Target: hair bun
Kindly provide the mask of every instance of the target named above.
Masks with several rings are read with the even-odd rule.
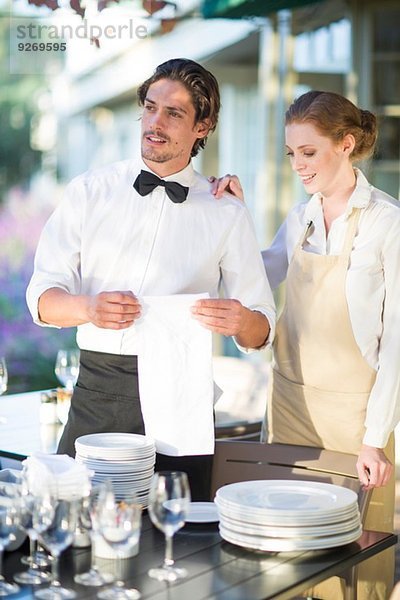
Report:
[[[361,121],[360,125],[362,129],[366,132],[370,132],[374,130],[375,128],[376,118],[374,114],[367,110],[360,109],[360,121]]]

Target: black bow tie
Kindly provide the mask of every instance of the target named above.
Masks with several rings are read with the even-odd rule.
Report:
[[[189,188],[182,185],[176,182],[168,181],[161,179],[153,173],[147,171],[141,170],[133,185],[135,189],[141,196],[145,196],[152,192],[157,186],[164,186],[167,194],[171,201],[175,203],[181,203],[185,201],[189,192]]]

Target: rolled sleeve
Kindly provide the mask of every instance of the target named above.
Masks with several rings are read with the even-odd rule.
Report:
[[[34,260],[34,271],[28,286],[26,294],[26,301],[34,322],[39,326],[57,327],[41,321],[38,309],[38,303],[41,295],[50,288],[60,288],[72,294],[80,293],[81,284],[80,275],[80,237],[82,214],[82,208],[84,201],[84,184],[78,177],[67,186],[65,197],[46,223],[40,238]]]
[[[400,238],[398,233],[400,228],[400,211],[396,211],[397,217],[392,220],[392,225],[385,235],[385,242],[382,252],[382,258],[385,281],[385,301],[382,315],[383,327],[382,335],[379,344],[379,362],[376,379],[369,398],[365,426],[366,424],[366,432],[362,443],[373,447],[382,448],[386,446],[390,435],[400,420],[400,315],[399,305],[400,291]]]
[[[267,318],[270,326],[270,333],[264,345],[259,348],[245,348],[241,346],[234,340],[238,348],[243,352],[247,353],[264,348],[272,342],[275,329],[275,305],[272,293],[266,274],[259,246],[257,242],[253,224],[247,209],[243,207],[238,216],[227,240],[224,255],[221,266],[222,280],[225,297],[239,300],[248,309],[259,312]]]

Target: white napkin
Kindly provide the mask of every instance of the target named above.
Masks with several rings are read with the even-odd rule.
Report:
[[[67,500],[77,498],[81,498],[89,494],[91,484],[90,480],[94,473],[84,465],[77,462],[68,455],[53,455],[37,452],[22,462],[27,472],[29,490],[33,493],[38,492],[44,488],[49,490],[52,494],[60,499]]]
[[[213,391],[212,364],[212,336],[210,331],[206,329],[193,318],[190,308],[197,299],[208,297],[208,294],[141,297],[142,316],[135,324],[139,348],[138,355],[139,387],[142,411],[146,433],[155,440],[157,451],[170,456],[212,454],[214,450]]]

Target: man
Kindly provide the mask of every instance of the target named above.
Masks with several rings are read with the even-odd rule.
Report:
[[[82,353],[79,378],[72,400],[69,418],[57,451],[74,455],[74,441],[79,435],[102,431],[145,432],[139,397],[135,322],[142,316],[139,295],[163,296],[181,294],[209,293],[210,299],[199,299],[192,308],[193,318],[212,331],[234,336],[238,346],[248,349],[262,348],[267,343],[274,320],[274,303],[248,214],[242,203],[229,196],[216,204],[207,180],[194,171],[191,160],[206,143],[207,137],[216,127],[220,105],[218,85],[213,75],[195,62],[184,59],[172,59],[159,66],[154,73],[138,90],[139,103],[143,108],[141,127],[141,159],[124,161],[80,175],[69,184],[65,198],[47,223],[38,246],[34,272],[27,294],[29,308],[37,324],[64,327],[78,326],[77,340]],[[158,452],[156,468],[173,468],[188,471],[193,499],[208,499],[210,460],[209,451],[197,456],[171,457]],[[224,286],[224,299],[218,298],[219,284]]]

